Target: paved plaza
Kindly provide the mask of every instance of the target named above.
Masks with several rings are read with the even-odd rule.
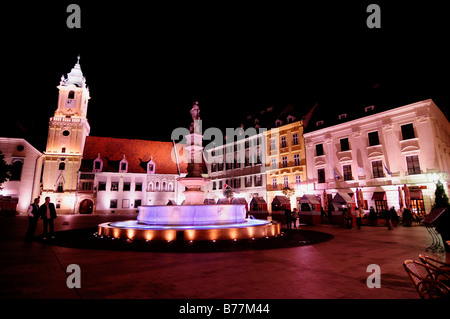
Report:
[[[448,253],[435,254],[426,252],[425,248],[431,245],[431,238],[425,227],[407,227],[399,226],[389,232],[386,227],[364,227],[360,230],[330,225],[301,226],[301,229],[323,232],[333,235],[333,239],[311,245],[287,248],[260,250],[249,249],[240,251],[180,253],[102,250],[64,247],[38,242],[25,242],[24,237],[28,223],[27,217],[18,216],[14,217],[0,217],[0,298],[20,299],[25,298],[92,298],[211,299],[233,298],[250,299],[376,299],[380,298],[399,299],[418,299],[417,294],[403,268],[402,264],[405,259],[418,259],[418,254],[425,253],[448,262],[450,257]],[[130,216],[79,216],[59,216],[55,221],[55,231],[94,227],[103,221],[130,219]],[[71,264],[79,264],[81,272],[81,288],[69,289],[66,284],[67,268]],[[371,264],[378,264],[381,270],[381,288],[367,288],[366,281],[369,275],[366,267]],[[43,221],[39,221],[37,235],[41,233]]]

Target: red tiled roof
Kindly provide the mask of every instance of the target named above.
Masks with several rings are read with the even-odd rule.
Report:
[[[177,165],[172,159],[173,147],[173,142],[149,141],[143,140],[88,136],[84,148],[82,165],[79,171],[87,172],[91,172],[93,168],[93,163],[99,153],[103,163],[103,172],[119,172],[119,164],[124,155],[128,165],[128,173],[146,173],[147,163],[152,159],[155,164],[155,174],[178,174]],[[186,173],[187,164],[178,156],[181,173]]]

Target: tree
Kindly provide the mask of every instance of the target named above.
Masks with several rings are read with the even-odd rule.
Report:
[[[229,185],[225,184],[223,191],[223,196],[224,194],[225,198],[227,198],[229,202],[231,202],[234,196],[234,192],[233,190]]]
[[[285,187],[282,189],[282,193],[289,198],[295,193],[295,189],[293,189],[289,187]]]
[[[7,164],[4,159],[5,158],[4,154],[0,151],[0,185],[5,182],[9,180],[11,177],[12,165]]]
[[[443,185],[441,182],[442,181],[438,181],[436,185],[435,196],[435,202],[433,206],[433,208],[445,208],[449,206],[449,199],[446,193]]]

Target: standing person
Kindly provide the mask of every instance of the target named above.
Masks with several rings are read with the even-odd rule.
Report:
[[[392,230],[393,229],[392,226],[393,226],[392,223],[392,217],[393,217],[390,210],[387,210],[384,212],[385,216],[386,223],[388,227],[388,230]]]
[[[352,217],[348,209],[349,208],[344,208],[343,213],[342,211],[342,216],[345,222],[348,229],[351,229],[353,221],[352,222]]]
[[[43,240],[47,239],[47,235],[52,237],[50,238],[54,238],[53,234],[54,230],[54,219],[58,218],[57,217],[56,214],[56,210],[54,204],[50,202],[50,197],[45,197],[45,201],[43,205],[42,204],[39,210],[43,220],[44,224],[43,233],[44,235]],[[50,230],[49,234],[48,232],[48,226]]]
[[[374,208],[371,205],[370,209],[369,216],[370,225],[372,226],[376,226],[377,222],[377,215]]]
[[[288,209],[285,210],[285,215],[286,219],[287,229],[290,230],[292,228],[291,225],[292,214],[290,210]]]
[[[32,241],[34,237],[38,220],[39,218],[39,206],[40,198],[38,197],[39,198],[35,198],[32,204],[31,203],[27,211],[27,212],[29,219],[29,225],[25,238],[28,241]]]
[[[362,220],[363,212],[362,208],[358,208],[357,206],[356,211],[356,221],[357,229],[361,229]]]
[[[298,217],[299,217],[297,212],[297,208],[294,208],[292,213],[292,217],[293,227],[295,229],[297,228],[296,223]]]

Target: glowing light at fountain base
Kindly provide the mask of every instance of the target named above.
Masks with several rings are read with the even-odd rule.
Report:
[[[281,232],[281,225],[278,223],[255,219],[247,219],[240,223],[213,225],[147,225],[139,223],[135,220],[117,222],[105,223],[98,225],[98,231],[99,235],[114,238],[151,241],[153,240],[170,242],[175,240],[194,241],[240,240],[241,239],[253,239],[278,236]]]

